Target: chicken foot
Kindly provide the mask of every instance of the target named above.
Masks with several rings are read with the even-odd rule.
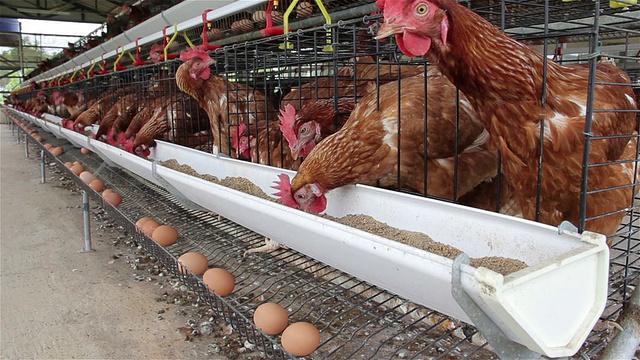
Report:
[[[265,237],[265,244],[259,247],[253,248],[245,251],[243,255],[243,256],[247,256],[248,254],[255,253],[267,253],[281,248],[285,249],[289,248],[269,238]]]

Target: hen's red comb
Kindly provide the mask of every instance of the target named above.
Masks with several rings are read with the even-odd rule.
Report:
[[[129,152],[133,153],[134,136],[124,140],[122,143],[124,149]]]
[[[188,48],[188,49],[180,53],[180,60],[184,62],[186,62],[196,57],[200,58],[203,60],[209,59],[212,60],[210,57],[208,52],[204,50],[197,48]]]
[[[110,128],[107,133],[106,136],[106,143],[116,146],[118,145],[118,142],[115,136],[115,130],[112,128]]]
[[[150,49],[150,53],[153,52],[163,52],[164,50],[163,46],[159,44],[153,44]]]
[[[117,137],[117,143],[123,146],[124,148],[124,144],[126,140],[126,137],[125,132],[120,132]]]
[[[241,135],[245,134],[245,132],[247,129],[247,125],[243,123],[240,123],[238,126],[238,133]]]
[[[296,134],[294,128],[297,118],[296,117],[296,110],[291,104],[287,104],[284,110],[282,109],[280,110],[280,114],[278,117],[280,121],[280,129],[283,135],[289,144],[289,146],[293,146],[297,139]]]
[[[230,133],[233,143],[232,147],[236,150],[239,150],[239,146],[240,146],[239,142],[242,135],[246,131],[247,127],[247,125],[243,123],[242,123],[237,126],[232,126],[230,130]]]
[[[45,95],[43,90],[39,90],[41,91],[38,91],[37,95],[38,97],[43,96]]]
[[[377,0],[376,3],[376,4],[380,9],[384,9],[384,8],[386,1],[387,0]]]
[[[279,177],[279,181],[273,181],[276,185],[271,187],[274,189],[281,190],[273,194],[279,198],[279,202],[287,206],[294,208],[299,208],[299,206],[293,197],[291,193],[291,185],[289,176],[286,174],[281,174],[277,176]]]

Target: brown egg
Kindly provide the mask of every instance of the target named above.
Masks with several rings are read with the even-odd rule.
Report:
[[[80,164],[73,164],[70,169],[75,175],[79,175],[85,170],[83,166]]]
[[[203,282],[212,290],[216,293],[221,296],[226,296],[230,294],[235,287],[235,279],[231,273],[224,269],[220,268],[213,268],[206,271],[203,276]]]
[[[252,16],[252,20],[257,23],[261,23],[264,24],[266,16],[266,12],[263,10],[258,10],[254,12]]]
[[[138,228],[142,229],[142,227],[146,221],[151,220],[155,220],[151,217],[143,217],[138,220],[137,220],[135,224]]]
[[[101,192],[104,188],[105,185],[103,181],[99,179],[95,179],[89,183],[89,187],[91,187],[94,191],[99,192]]]
[[[231,29],[234,33],[239,34],[253,30],[254,26],[253,22],[251,20],[247,19],[243,19],[235,21],[231,25]]]
[[[88,184],[90,183],[94,180],[98,179],[97,176],[88,171],[83,171],[83,172],[79,174],[79,178],[85,183]]]
[[[33,137],[35,138],[34,139],[39,142],[41,142],[45,139],[42,136],[38,135]]]
[[[296,7],[296,14],[298,18],[303,18],[308,16],[312,14],[313,8],[313,4],[310,2],[304,1],[300,1]]]
[[[207,33],[207,39],[210,41],[219,39],[223,37],[224,35],[224,30],[219,28],[211,28]]]
[[[178,257],[178,270],[184,274],[188,274],[187,268],[193,273],[197,275],[201,275],[207,270],[208,266],[208,262],[206,257],[202,254],[195,252],[188,252]],[[184,266],[186,269],[183,268],[183,264]]]
[[[51,154],[55,156],[59,156],[63,154],[64,153],[64,149],[61,147],[55,147],[51,149],[50,150]]]
[[[152,236],[153,233],[155,229],[161,225],[160,223],[153,219],[149,219],[148,221],[144,222],[144,223],[141,228],[148,236]]]
[[[278,304],[269,302],[261,304],[255,311],[253,317],[254,324],[264,332],[270,335],[275,335],[284,331],[288,324],[288,311]]]
[[[108,193],[114,192],[114,190],[112,189],[106,189],[104,190],[102,195],[104,195]]]
[[[78,161],[75,161],[71,164],[75,165],[78,164],[82,164],[82,163]]]
[[[82,154],[90,154],[91,152],[91,150],[85,148],[81,148],[81,150],[80,150]]]
[[[280,12],[275,10],[273,11],[272,12],[272,20],[274,24],[282,24],[283,20],[283,14]]]
[[[105,194],[103,191],[103,199],[107,201],[109,203],[114,206],[119,206],[122,202],[122,198],[117,192],[113,191],[109,192]]]
[[[156,228],[152,233],[152,239],[162,246],[166,246],[174,244],[177,240],[179,236],[177,230],[170,226],[166,225],[161,225]]]
[[[70,169],[73,165],[71,162],[66,162],[64,163],[65,167],[66,167]]]
[[[318,348],[321,338],[320,333],[315,326],[307,322],[297,322],[287,327],[284,331],[281,338],[281,344],[286,351],[296,356],[305,356],[310,354]]]

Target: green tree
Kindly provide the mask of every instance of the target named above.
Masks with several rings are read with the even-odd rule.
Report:
[[[0,102],[3,102],[5,97],[21,83],[20,76],[20,53],[18,47],[0,47]],[[28,74],[37,67],[37,63],[47,56],[43,49],[33,37],[27,36],[22,36],[23,46],[23,76]]]

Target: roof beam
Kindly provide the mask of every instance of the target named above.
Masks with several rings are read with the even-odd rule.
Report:
[[[17,9],[19,8],[12,7],[3,1],[0,0],[0,5],[4,6],[9,9],[19,14],[21,14],[24,18],[29,19],[35,18],[34,17],[34,15],[32,14],[22,12]],[[44,10],[43,8],[42,10]]]

